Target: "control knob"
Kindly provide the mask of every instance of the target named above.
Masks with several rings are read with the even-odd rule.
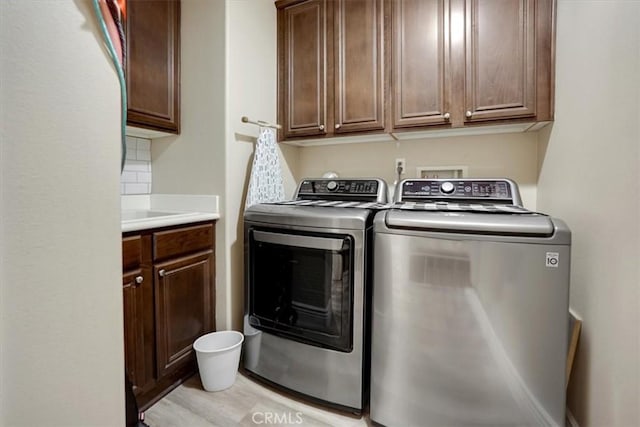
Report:
[[[335,181],[329,181],[327,184],[327,190],[331,191],[335,191],[337,189],[338,185]]]
[[[445,194],[450,194],[454,192],[455,188],[455,186],[450,182],[445,182],[441,184],[440,191]]]

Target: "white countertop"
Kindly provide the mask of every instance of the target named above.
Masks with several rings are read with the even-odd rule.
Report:
[[[153,194],[149,195],[122,196],[121,201],[121,232],[127,232],[169,226],[186,224],[203,221],[216,220],[220,218],[218,210],[218,196],[212,195],[178,195]]]

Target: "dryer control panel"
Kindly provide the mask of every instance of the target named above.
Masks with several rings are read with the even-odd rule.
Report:
[[[302,180],[296,193],[296,199],[311,200],[321,199],[326,200],[364,200],[381,203],[385,203],[387,190],[386,184],[383,180],[374,178],[368,179],[334,179],[316,178]]]
[[[408,179],[401,182],[401,188],[397,201],[405,201],[426,202],[430,201],[481,202],[488,202],[515,205],[522,205],[517,185],[513,180],[506,179]]]

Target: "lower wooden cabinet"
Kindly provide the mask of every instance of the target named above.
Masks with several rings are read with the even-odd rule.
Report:
[[[129,378],[133,384],[134,394],[139,395],[152,389],[155,383],[154,361],[153,357],[154,351],[153,322],[154,316],[153,309],[153,290],[151,269],[146,268],[124,274],[123,279],[123,295],[125,350],[125,364]]]
[[[140,410],[144,410],[176,386],[196,372],[197,368],[192,344],[198,337],[215,329],[215,263],[214,248],[215,234],[213,221],[194,225],[127,233],[123,238],[123,295],[125,350],[125,369],[132,382]]]
[[[211,251],[164,262],[154,266],[156,280],[155,289],[156,302],[155,306],[156,318],[156,326],[157,372],[159,376],[165,375],[190,362],[193,357],[192,343],[200,336],[213,329],[212,284],[213,260],[212,251]]]

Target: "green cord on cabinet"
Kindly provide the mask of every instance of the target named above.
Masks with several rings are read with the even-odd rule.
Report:
[[[100,0],[93,0],[94,9],[110,56],[114,64],[120,84],[121,94],[121,174],[123,170],[126,156],[126,130],[127,108],[127,99],[126,82],[123,69],[108,32],[104,18],[98,2]]]

